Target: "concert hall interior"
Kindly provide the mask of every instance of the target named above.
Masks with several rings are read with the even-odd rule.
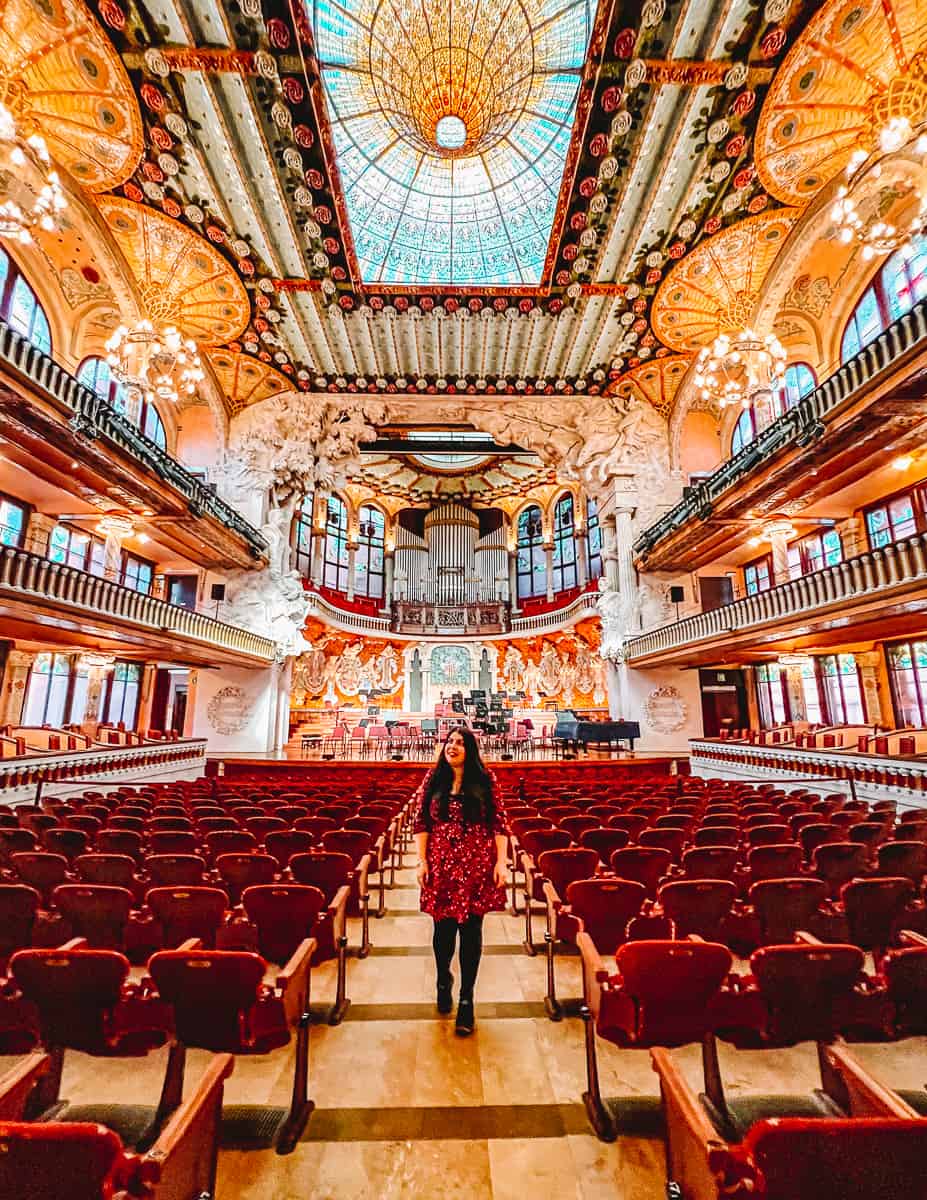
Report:
[[[927,1200],[927,4],[922,0],[4,0],[0,7],[0,1199],[506,1200],[531,1194],[588,1200]],[[459,800],[461,833],[500,839],[485,926],[472,1038],[436,1005],[427,851]],[[471,730],[492,782],[477,785],[442,756],[454,729]],[[466,924],[483,912],[459,915],[462,1007]]]

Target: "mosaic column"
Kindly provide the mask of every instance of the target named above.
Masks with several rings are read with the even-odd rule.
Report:
[[[16,727],[21,723],[29,673],[36,656],[34,652],[13,649],[9,653],[6,661],[3,680],[2,709],[0,713],[0,725]]]
[[[859,672],[863,691],[868,722],[874,724],[894,724],[889,717],[883,718],[883,710],[879,685],[879,668],[881,664],[881,656],[878,650],[862,652],[856,652],[854,656]]]
[[[97,737],[104,681],[115,660],[115,656],[91,652],[79,656],[76,663],[78,670],[86,670],[88,677],[88,683],[84,713],[72,712],[72,723],[80,725],[81,732],[93,739]]]
[[[577,560],[577,581],[580,588],[584,588],[588,580],[588,551],[587,546],[588,540],[586,527],[582,527],[575,530],[575,536]]]
[[[47,557],[49,552],[51,536],[58,523],[55,517],[34,511],[30,515],[26,532],[25,543],[25,549],[41,557]]]
[[[157,670],[157,663],[144,663],[140,683],[139,700],[136,727],[139,732],[147,731],[150,725],[155,681]]]

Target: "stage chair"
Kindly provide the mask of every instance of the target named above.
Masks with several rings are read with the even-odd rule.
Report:
[[[730,847],[694,847],[684,852],[681,863],[681,873],[678,878],[687,880],[718,879],[736,881],[738,878],[739,854],[737,849]]]
[[[42,844],[47,852],[64,856],[70,863],[78,856],[87,852],[91,843],[87,834],[80,830],[61,826],[46,829],[42,836]]]
[[[181,831],[155,833],[148,836],[146,854],[149,856],[158,855],[198,854],[200,848],[197,837],[194,833]],[[209,835],[214,838],[221,835]],[[233,834],[228,834],[224,836],[236,836]]]
[[[174,1030],[158,1113],[175,1110],[183,1094],[187,1047],[237,1055],[266,1054],[287,1045],[296,1029],[296,1049],[290,1109],[278,1115],[271,1139],[279,1155],[293,1152],[306,1126],[315,1104],[308,1098],[310,971],[316,945],[313,939],[305,939],[271,984],[264,983],[267,964],[257,953],[203,950],[194,941],[178,950],[162,951],[154,955],[147,966],[160,998],[172,1006]],[[246,1108],[234,1117],[226,1110],[226,1123],[237,1125],[248,1142],[253,1143],[256,1126],[263,1142],[270,1112],[265,1108]]]
[[[257,839],[250,833],[242,829],[209,833],[205,837],[205,849],[208,860],[211,865],[215,864],[217,858],[222,854],[256,852],[258,848]]]
[[[83,883],[127,888],[132,894],[137,904],[142,902],[144,895],[145,885],[138,875],[138,863],[129,855],[110,853],[89,853],[74,860],[74,869],[78,879]]]

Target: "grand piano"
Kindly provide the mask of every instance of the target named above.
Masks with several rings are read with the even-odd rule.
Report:
[[[630,749],[634,750],[634,740],[640,737],[640,727],[638,722],[628,721],[596,721],[581,719],[574,710],[558,710],[553,736],[555,743],[561,748],[577,748],[581,744],[586,747],[590,745],[609,745],[627,740]]]

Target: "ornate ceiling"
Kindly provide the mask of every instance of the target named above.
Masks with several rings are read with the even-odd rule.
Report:
[[[0,68],[37,112],[43,93],[50,113],[36,118],[62,164],[91,189],[149,304],[172,308],[175,322],[205,343],[233,412],[290,385],[307,391],[468,398],[634,394],[668,417],[687,357],[720,329],[749,320],[763,280],[805,206],[838,172],[874,117],[899,104],[922,103],[927,12],[921,0],[645,0],[408,0],[340,0],[89,0],[51,0],[36,11],[23,0],[4,0]],[[79,29],[82,51],[55,49],[50,29]],[[47,48],[17,60],[16,48],[40,43]]]

